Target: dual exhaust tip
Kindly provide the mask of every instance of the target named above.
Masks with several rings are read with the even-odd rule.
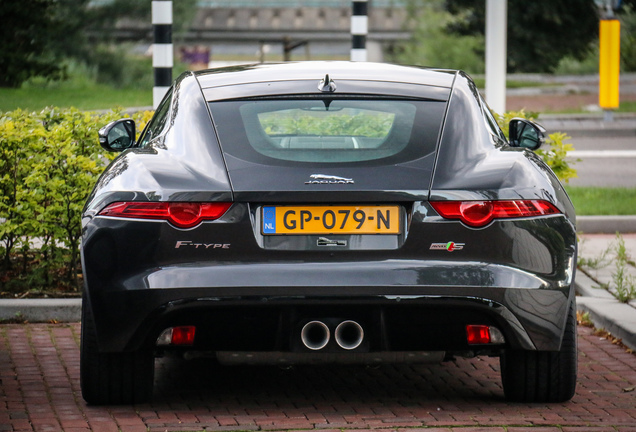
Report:
[[[304,346],[311,350],[321,350],[327,346],[331,338],[331,332],[328,326],[323,321],[311,321],[304,325],[301,331],[301,339]],[[357,348],[361,345],[364,338],[364,332],[362,326],[356,322],[351,320],[347,320],[338,324],[334,332],[334,339],[339,347],[346,350],[353,350]]]

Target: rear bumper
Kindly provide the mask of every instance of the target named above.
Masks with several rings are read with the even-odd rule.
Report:
[[[465,328],[468,324],[491,325],[501,329],[506,339],[506,347],[531,350],[559,350],[569,303],[574,298],[570,290],[456,287],[388,286],[342,287],[270,287],[266,289],[257,287],[231,288],[148,289],[111,292],[89,293],[90,300],[84,307],[93,307],[100,349],[107,353],[153,347],[159,334],[166,328],[181,325],[196,325],[197,334],[193,350],[212,351],[309,352],[300,341],[300,332],[303,325],[312,320],[324,321],[332,330],[343,320],[354,320],[364,328],[365,341],[355,352],[440,351],[460,352],[478,351],[489,347],[467,345]],[[322,352],[337,352],[341,349],[331,342]]]

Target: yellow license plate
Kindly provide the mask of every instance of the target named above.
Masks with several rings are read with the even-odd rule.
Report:
[[[303,234],[400,234],[400,215],[399,206],[372,206],[333,205],[335,206],[263,206],[262,211],[262,231],[264,235],[284,234],[288,235]]]

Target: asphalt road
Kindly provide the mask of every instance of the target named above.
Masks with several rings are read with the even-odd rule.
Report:
[[[576,148],[570,155],[571,159],[581,159],[572,166],[577,170],[578,178],[570,179],[569,185],[576,186],[619,187],[636,187],[636,135],[628,137],[574,137],[569,142]]]

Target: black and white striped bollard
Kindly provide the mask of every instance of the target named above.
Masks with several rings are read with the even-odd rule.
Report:
[[[172,33],[172,1],[158,1],[152,0],[152,20],[154,37],[153,40],[153,60],[154,76],[153,99],[153,107],[156,108],[159,104],[169,88],[172,81],[173,54]]]
[[[352,3],[351,30],[352,40],[352,47],[350,57],[350,61],[367,61],[366,39],[368,32],[368,4],[367,0],[354,0]]]

